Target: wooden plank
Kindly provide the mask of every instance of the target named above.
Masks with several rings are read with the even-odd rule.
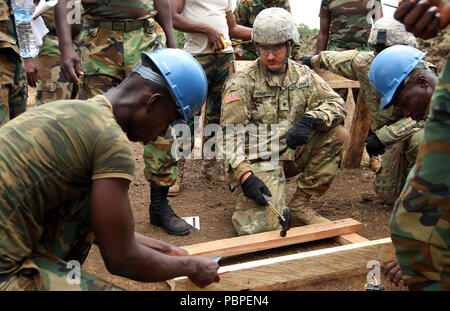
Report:
[[[325,223],[315,224],[292,228],[288,231],[286,237],[280,237],[280,230],[272,231],[226,239],[207,242],[181,247],[193,255],[197,255],[207,257],[211,257],[217,255],[222,255],[222,257],[226,257],[280,247],[295,244],[339,236],[357,232],[362,230],[362,224],[354,219],[349,218],[341,220],[332,221]]]
[[[364,242],[368,242],[369,240],[356,233],[352,233],[352,234],[343,235],[333,238],[334,240],[340,244],[344,245],[358,243]]]
[[[354,114],[353,119],[352,125],[350,133],[350,137],[344,149],[341,167],[346,168],[358,168],[360,165],[364,149],[366,139],[371,125],[371,121],[367,106],[364,99],[362,92],[359,92]]]
[[[172,290],[188,291],[199,290],[218,290],[222,291],[235,290],[244,290],[248,289],[252,290],[263,288],[270,291],[270,286],[275,286],[282,283],[300,280],[313,277],[318,277],[332,273],[348,271],[358,268],[367,267],[369,261],[376,260],[382,265],[395,259],[395,252],[390,238],[386,238],[378,240],[347,245],[319,250],[272,258],[234,265],[219,267],[219,273],[228,272],[220,276],[221,280],[217,283],[213,283],[202,289],[193,284],[187,277],[182,277],[171,280],[168,282]]]

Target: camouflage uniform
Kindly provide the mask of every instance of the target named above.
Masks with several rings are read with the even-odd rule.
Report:
[[[415,167],[411,170],[400,196],[395,204],[390,223],[392,240],[396,250],[396,256],[410,290],[450,290],[450,150],[450,59],[448,58],[431,101],[431,109],[425,125],[423,143],[420,145]]]
[[[0,289],[15,289],[61,290],[66,289],[96,290],[113,289],[112,285],[82,272],[81,285],[69,285],[65,280],[68,270],[65,263],[76,259],[81,265],[84,261],[94,238],[89,215],[90,188],[93,180],[105,178],[122,178],[132,181],[135,166],[134,155],[129,140],[114,118],[111,105],[105,97],[99,96],[87,101],[55,101],[35,108],[11,121],[0,130],[0,181],[2,185],[0,192]]]
[[[151,51],[165,47],[165,38],[164,31],[154,18],[157,13],[154,8],[152,0],[144,0],[127,1],[123,0],[101,1],[82,0],[84,10],[82,30],[80,36],[80,48],[83,70],[85,74],[83,84],[80,88],[79,99],[86,99],[105,92],[118,84],[130,73],[132,68],[140,61],[142,51]],[[173,140],[158,137],[157,141],[144,145],[144,161],[145,165],[144,172],[146,179],[158,186],[171,186],[176,180],[178,172],[176,160],[172,156],[170,152]],[[137,8],[150,11],[144,19],[136,19],[126,13],[126,8]]]
[[[291,12],[289,1],[285,0],[238,0],[237,5],[234,11],[235,20],[237,24],[248,27],[252,28],[254,21],[256,17],[260,12],[266,8],[273,7],[279,7]],[[243,56],[238,59],[243,60],[255,60],[258,56],[257,52],[252,41],[248,43],[245,43],[235,46],[235,52],[241,52]],[[300,52],[300,43],[295,43],[291,53],[291,57],[295,60],[301,57]],[[242,40],[234,40],[233,42],[237,44]]]
[[[51,9],[45,12],[41,15],[49,31],[43,39],[43,43],[39,48],[39,54],[35,59],[36,64],[40,79],[36,87],[36,106],[42,105],[42,104],[60,99],[70,99],[74,91],[73,88],[73,84],[67,81],[61,71],[60,62],[60,51],[55,25],[53,10]],[[81,25],[73,24],[72,27],[72,34],[74,47],[79,55],[77,37],[80,31]]]
[[[0,127],[26,110],[26,105],[28,94],[25,72],[22,61],[19,55],[18,44],[16,36],[14,20],[12,15],[10,14],[11,10],[10,1],[6,0],[0,0]]]
[[[312,67],[316,67],[325,68],[335,73],[352,80],[356,80],[360,82],[360,89],[365,99],[371,119],[371,131],[376,134],[381,143],[385,146],[386,151],[383,156],[381,169],[378,171],[374,180],[374,187],[377,193],[388,203],[393,204],[398,196],[404,184],[407,174],[414,163],[423,134],[424,121],[417,122],[409,118],[403,118],[400,112],[396,110],[393,106],[385,110],[380,109],[380,101],[369,82],[369,73],[370,67],[375,56],[373,52],[360,52],[356,50],[350,50],[341,52],[329,51],[323,51],[318,55],[314,56],[311,60]],[[429,63],[426,63],[428,70],[435,72],[437,67]]]
[[[318,75],[308,68],[289,59],[284,79],[267,71],[266,67],[257,59],[247,68],[231,76],[224,86],[224,97],[222,103],[221,125],[225,133],[226,141],[235,142],[232,148],[227,142],[224,147],[225,166],[230,188],[237,202],[232,221],[239,235],[256,233],[276,229],[280,226],[276,217],[269,209],[259,205],[254,201],[244,196],[241,189],[239,180],[243,173],[251,171],[265,183],[272,193],[271,201],[280,212],[286,207],[286,196],[285,187],[286,179],[301,173],[297,179],[297,187],[310,195],[319,196],[325,193],[331,184],[339,165],[342,149],[348,134],[342,124],[345,118],[344,102]],[[284,141],[291,126],[306,113],[325,122],[314,131],[306,144],[294,150],[288,149]],[[226,126],[239,124],[244,126],[266,124],[270,126],[278,125],[279,136],[275,133],[271,136],[259,135],[257,143],[260,153],[249,152],[256,143],[250,144],[247,138],[243,143],[238,137],[243,133],[227,131]],[[279,157],[279,161],[266,160],[269,154],[263,152],[265,146],[270,146],[271,140],[280,141],[279,150],[273,149],[267,151]]]
[[[367,19],[368,14],[374,9],[381,8],[381,0],[374,0],[322,0],[319,15],[322,18],[327,18],[330,20],[329,35],[329,40],[327,50],[333,50],[340,51],[352,49],[356,49],[368,51],[370,50],[367,44],[368,37],[370,32],[371,24]]]

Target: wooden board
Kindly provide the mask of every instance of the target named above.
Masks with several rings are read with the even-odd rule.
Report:
[[[213,283],[202,289],[193,284],[187,277],[182,277],[173,279],[168,282],[172,290],[182,291],[205,290],[218,290],[222,291],[235,290],[259,290],[257,289],[271,290],[271,286],[275,286],[283,283],[300,280],[313,277],[319,277],[327,274],[353,270],[353,269],[367,267],[370,261],[375,260],[382,266],[386,263],[395,259],[395,251],[390,238],[383,239],[307,252],[261,260],[241,264],[219,267],[219,273],[227,272],[219,277],[222,279],[217,283]]]
[[[315,224],[292,228],[288,231],[286,237],[281,237],[279,230],[232,238],[201,243],[182,247],[192,255],[197,255],[207,257],[218,255],[225,257],[248,253],[280,247],[295,244],[318,240],[328,238],[354,233],[362,230],[362,224],[354,219],[349,218],[341,220],[333,221],[326,223]]]

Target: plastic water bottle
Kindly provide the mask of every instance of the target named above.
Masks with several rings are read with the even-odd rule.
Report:
[[[32,30],[30,22],[34,5],[33,0],[11,0],[11,4],[14,14],[15,25],[18,39],[19,47],[19,52],[20,56],[24,58],[28,58],[37,56],[39,52],[39,48]]]

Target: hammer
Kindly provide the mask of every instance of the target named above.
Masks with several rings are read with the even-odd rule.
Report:
[[[269,208],[278,218],[279,222],[282,227],[282,231],[281,229],[280,234],[281,237],[285,237],[290,227],[291,218],[290,209],[287,207],[283,209],[283,215],[276,209],[269,199],[265,194],[262,194]]]

